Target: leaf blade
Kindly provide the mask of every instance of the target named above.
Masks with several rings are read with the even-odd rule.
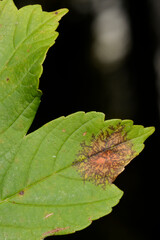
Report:
[[[27,210],[27,215],[30,208],[33,216],[30,219],[32,227],[32,231],[38,239],[48,235],[67,234],[83,228],[89,225],[91,221],[110,213],[113,206],[117,204],[123,193],[114,185],[107,184],[104,189],[96,185],[91,181],[83,180],[72,164],[74,161],[81,148],[84,148],[79,144],[84,140],[91,143],[93,139],[91,134],[99,135],[102,129],[109,129],[113,122],[116,126],[119,122],[126,124],[126,121],[116,120],[104,121],[104,114],[93,112],[87,113],[79,112],[65,118],[63,117],[55,120],[45,125],[35,132],[30,134],[26,137],[24,147],[22,144],[22,152],[20,149],[21,161],[25,162],[26,153],[23,149],[23,146],[28,152],[29,146],[35,145],[36,137],[41,144],[44,138],[44,134],[40,139],[40,132],[45,132],[45,144],[41,145],[37,144],[39,153],[34,160],[35,162],[30,169],[31,172],[33,168],[44,168],[49,159],[54,156],[59,155],[55,164],[53,164],[53,168],[51,168],[52,160],[47,168],[52,170],[48,175],[48,170],[45,172],[46,176],[41,176],[40,172],[34,169],[33,172],[37,178],[35,179],[30,174],[30,180],[27,185],[25,180],[23,186],[19,187],[11,196],[5,196],[4,203],[6,201],[12,206],[9,212],[13,216],[12,207],[16,206],[17,219],[21,219],[19,215],[23,208]],[[22,174],[23,176],[22,169],[16,170],[14,167],[9,175],[12,178],[7,180],[4,188],[13,190],[14,186],[18,186],[20,177],[23,183]],[[50,224],[47,229],[44,225],[44,218],[50,220]],[[23,224],[18,221],[17,226],[22,228],[27,224],[24,220]],[[16,171],[17,180],[10,175],[15,172]],[[133,137],[132,126],[130,129],[131,133],[129,137]],[[42,153],[47,146],[48,155],[46,151],[44,152],[44,157]],[[37,225],[41,226],[41,230],[37,229]],[[11,179],[14,179],[12,187],[11,184]],[[23,168],[23,164],[19,164],[20,168]],[[140,145],[144,139],[141,138]],[[147,133],[149,135],[153,130]],[[54,229],[61,229],[61,231],[56,230]],[[128,125],[126,125],[126,129],[128,129]],[[114,128],[110,128],[110,132]],[[58,139],[62,140],[58,143]],[[15,163],[15,167],[17,167],[17,163]],[[133,139],[136,139],[135,134]],[[63,161],[64,156],[65,156],[65,160]]]
[[[5,6],[5,13],[0,18],[1,23],[0,33],[1,37],[0,42],[1,49],[8,49],[8,53],[4,52],[1,56],[0,71],[0,107],[1,117],[0,119],[1,133],[11,126],[21,133],[20,138],[25,135],[33,120],[40,102],[41,93],[38,89],[39,79],[42,73],[42,64],[49,48],[53,45],[58,35],[59,34],[55,31],[58,26],[58,22],[64,14],[68,11],[64,9],[58,11],[49,13],[43,12],[39,5],[29,6],[24,7],[19,10],[17,10],[12,0],[8,1],[4,0],[0,3]],[[10,13],[10,17],[8,21],[8,10]],[[9,109],[5,106],[10,105]],[[8,119],[9,113],[11,117]],[[26,110],[25,114],[22,113]],[[12,22],[7,22],[12,20]]]
[[[0,166],[1,170],[0,175],[0,183],[2,186],[6,173],[10,167],[23,138],[27,132],[33,120],[40,103],[41,93],[38,88],[39,82],[39,78],[42,73],[42,64],[49,48],[53,45],[58,34],[55,31],[58,25],[58,22],[67,11],[66,9],[59,10],[55,12],[49,13],[43,12],[39,5],[27,6],[18,10],[12,0],[4,0],[0,2],[0,79]],[[46,43],[42,44],[42,39]],[[36,41],[41,41],[38,45]]]
[[[64,117],[59,118],[45,125],[36,131],[25,136],[32,122],[40,102],[41,93],[38,89],[39,82],[39,78],[42,73],[42,64],[49,47],[53,45],[58,34],[55,31],[61,18],[67,11],[65,8],[52,13],[43,12],[39,5],[29,6],[17,10],[12,0],[2,0],[0,4],[0,45],[0,93],[0,173],[0,239],[39,240],[51,235],[67,234],[82,229],[91,224],[91,221],[99,218],[111,212],[113,206],[117,204],[122,196],[123,192],[114,185],[107,182],[99,185],[100,177],[106,179],[104,174],[94,174],[92,178],[87,178],[85,174],[75,168],[75,161],[82,163],[84,155],[87,164],[94,156],[110,150],[113,154],[115,149],[126,141],[127,142],[131,141],[135,157],[144,148],[143,143],[146,138],[153,133],[154,129],[152,128],[145,129],[141,126],[133,126],[133,122],[129,120],[123,120],[118,119],[104,121],[104,113],[90,112],[88,113],[80,112]],[[118,139],[116,134],[119,126],[124,126]],[[97,160],[98,166],[103,163],[101,155]],[[92,173],[96,171],[96,168],[92,168]],[[10,19],[8,19],[8,12],[11,14]],[[2,50],[7,47],[7,53]],[[94,181],[93,177],[99,180]],[[100,144],[104,148],[99,148]]]

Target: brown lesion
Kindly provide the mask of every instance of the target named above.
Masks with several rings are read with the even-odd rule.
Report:
[[[23,190],[19,192],[19,195],[22,196],[24,195],[24,191]]]
[[[48,231],[44,233],[43,232],[43,237],[50,236],[48,235],[53,235],[58,232],[61,231],[68,229],[70,227],[66,227],[64,228],[58,228]]]
[[[78,155],[78,158],[74,161],[73,165],[77,170],[85,181],[90,181],[97,185],[101,185],[104,188],[106,185],[106,183],[112,183],[116,178],[124,169],[124,167],[137,155],[133,149],[133,145],[131,141],[127,141],[127,136],[124,130],[124,126],[117,125],[116,127],[111,126],[108,128],[112,131],[106,130],[102,131],[96,138],[93,134],[90,145],[88,145],[84,142],[81,144],[82,148]]]

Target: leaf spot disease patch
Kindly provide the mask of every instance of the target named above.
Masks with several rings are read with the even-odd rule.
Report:
[[[43,218],[46,219],[53,215],[53,213],[49,213],[51,214],[48,214]]]
[[[23,196],[24,195],[24,191],[20,191],[19,194],[19,195]]]
[[[65,230],[69,228],[70,227],[66,227],[64,228],[57,228],[47,232],[43,233],[43,237],[50,235],[53,235],[57,232]]]
[[[84,132],[83,135],[84,136],[88,133],[86,132]]]
[[[80,144],[82,148],[78,154],[78,158],[73,162],[73,167],[76,167],[76,169],[80,174],[84,181],[90,181],[97,185],[101,185],[104,189],[107,183],[112,183],[116,178],[124,169],[124,168],[137,154],[133,149],[133,145],[131,141],[127,141],[127,134],[123,130],[124,126],[119,126],[115,127],[111,126],[109,128],[113,132],[106,131],[108,130],[102,131],[96,138],[93,134],[90,145],[88,145],[84,142]]]

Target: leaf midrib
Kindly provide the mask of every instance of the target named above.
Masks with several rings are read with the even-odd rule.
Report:
[[[10,203],[12,204],[25,206],[32,207],[57,207],[57,208],[61,207],[59,208],[64,207],[69,207],[83,205],[81,206],[86,205],[88,205],[98,203],[105,201],[109,201],[115,199],[113,198],[117,199],[117,194],[116,196],[107,198],[99,199],[101,200],[96,200],[85,202],[74,203],[62,204],[39,204],[25,203],[19,202],[9,201],[6,203]]]

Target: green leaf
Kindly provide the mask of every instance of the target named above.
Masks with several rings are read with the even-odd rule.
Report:
[[[141,152],[144,147],[143,143],[154,131],[153,127],[134,126],[132,120],[123,120],[117,119],[104,121],[104,113],[91,112],[87,113],[78,112],[67,117],[61,117],[48,123],[34,132],[27,135],[26,134],[33,120],[40,102],[41,93],[38,89],[39,79],[42,73],[42,64],[49,48],[53,45],[57,35],[56,29],[61,18],[68,10],[62,9],[51,13],[43,12],[39,5],[27,6],[18,10],[11,0],[2,0],[0,4],[0,239],[11,240],[39,240],[51,235],[71,233],[86,227],[93,221],[111,212],[113,206],[117,204],[124,193],[112,183],[130,161]]]

